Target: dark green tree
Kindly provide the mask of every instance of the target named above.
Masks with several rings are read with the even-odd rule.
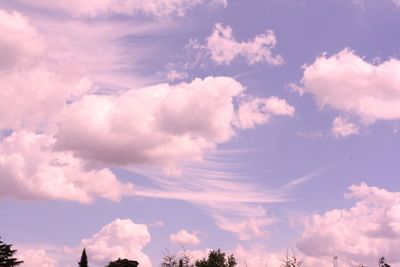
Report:
[[[195,266],[198,267],[233,267],[237,265],[237,263],[233,255],[226,257],[225,253],[218,249],[219,250],[214,250],[210,251],[210,252],[207,259],[205,257],[201,260],[196,261]]]
[[[121,259],[119,258],[118,260],[110,262],[106,267],[136,267],[140,264],[136,261],[132,261],[127,259]]]
[[[17,250],[13,249],[11,244],[7,244],[2,241],[0,236],[0,266],[3,267],[12,267],[17,266],[23,263],[23,261],[20,261],[14,257],[14,255]]]
[[[79,264],[78,267],[88,267],[88,260],[87,256],[86,251],[87,250],[83,249],[81,257],[80,262],[77,263]]]

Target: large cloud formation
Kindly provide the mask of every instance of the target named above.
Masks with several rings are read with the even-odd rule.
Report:
[[[83,239],[80,244],[87,249],[90,261],[92,261],[97,264],[104,265],[113,260],[120,258],[125,258],[137,260],[140,264],[140,266],[147,267],[151,267],[152,265],[148,256],[141,250],[150,242],[151,238],[150,234],[146,225],[142,224],[135,224],[131,219],[117,219],[105,226],[98,232],[88,239]]]
[[[307,255],[316,258],[337,256],[343,261],[351,265],[362,263],[367,266],[374,266],[380,257],[385,256],[392,263],[400,263],[400,257],[398,253],[398,248],[400,245],[400,192],[392,192],[365,184],[353,185],[349,188],[348,197],[357,199],[357,201],[350,209],[335,209],[320,215],[318,214],[311,216],[306,222],[304,232],[297,245],[298,248]]]
[[[229,141],[235,134],[237,129],[244,128],[249,128],[257,124],[265,123],[269,116],[276,114],[292,116],[294,111],[284,100],[270,99],[261,99],[256,104],[240,98],[246,88],[232,78],[224,77],[208,77],[204,79],[196,79],[189,83],[184,83],[172,86],[167,84],[161,84],[145,88],[129,90],[118,96],[109,96],[89,95],[66,107],[61,113],[59,120],[59,130],[57,134],[57,149],[73,151],[75,155],[81,158],[120,165],[135,163],[156,163],[167,167],[172,166],[182,160],[197,160],[202,158],[205,152],[216,147],[216,145]],[[234,103],[237,99],[240,108],[235,109]],[[252,104],[252,108],[246,108],[249,104]],[[278,101],[278,105],[272,104]],[[87,118],[91,118],[89,123]]]
[[[1,67],[0,78],[3,88],[0,94],[0,162],[1,182],[9,188],[0,190],[0,197],[15,197],[23,199],[61,199],[89,203],[98,197],[118,201],[121,197],[132,194],[133,185],[119,182],[109,168],[115,166],[140,165],[146,164],[162,169],[170,174],[179,174],[179,165],[182,161],[201,160],[206,153],[215,149],[218,145],[232,140],[238,131],[264,123],[273,115],[293,116],[294,110],[286,101],[275,97],[263,98],[247,95],[244,86],[230,77],[218,77],[196,78],[192,82],[173,85],[165,84],[123,90],[119,93],[114,92],[106,95],[96,91],[97,85],[88,66],[75,72],[73,63],[62,57],[70,52],[58,51],[54,45],[60,41],[53,36],[41,35],[27,18],[16,12],[10,13],[0,9],[0,28],[9,33],[11,38],[0,38],[1,54],[4,63]],[[51,49],[45,54],[41,49],[52,43]],[[72,46],[71,51],[75,54],[83,52]],[[111,64],[115,62],[106,56]],[[67,45],[69,36],[65,36]]]
[[[322,107],[329,107],[345,113],[353,114],[358,116],[362,119],[364,123],[372,123],[377,120],[389,120],[400,119],[400,61],[393,58],[378,64],[369,63],[349,49],[345,49],[330,57],[324,55],[317,58],[314,63],[305,67],[302,82],[304,91],[312,94],[318,104]]]

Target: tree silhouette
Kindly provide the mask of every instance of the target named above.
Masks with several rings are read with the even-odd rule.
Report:
[[[82,267],[88,267],[88,261],[86,251],[87,250],[83,249],[80,261],[78,264],[80,264],[77,266]]]
[[[167,249],[165,251],[163,256],[163,260],[161,264],[161,267],[191,267],[195,266],[190,262],[192,261],[192,257],[187,251],[183,245],[182,247],[182,251],[179,256],[171,252]]]
[[[161,264],[162,267],[174,267],[178,266],[177,259],[176,255],[168,250],[165,251],[163,258],[163,262]]]
[[[288,250],[285,255],[285,259],[283,260],[282,267],[300,267],[302,263],[302,262],[297,259],[297,256],[295,252],[293,251],[292,250],[292,254],[290,257]]]
[[[386,261],[384,257],[381,257],[379,260],[379,267],[390,267],[390,265],[386,263]]]
[[[233,267],[237,265],[237,263],[233,255],[228,256],[228,258],[225,257],[225,253],[221,252],[220,248],[219,250],[214,250],[210,251],[210,252],[207,259],[204,258],[201,260],[196,261],[195,266],[198,267]]]
[[[127,259],[121,259],[119,258],[118,260],[110,262],[106,267],[136,267],[140,264],[136,261],[132,261]]]
[[[15,258],[13,256],[17,250],[13,249],[11,244],[7,244],[2,241],[0,236],[0,266],[3,267],[12,267],[17,266],[23,263],[23,261],[19,261]]]

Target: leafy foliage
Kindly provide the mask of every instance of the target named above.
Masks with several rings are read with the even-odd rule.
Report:
[[[15,258],[13,256],[17,250],[13,249],[11,244],[7,244],[0,240],[0,266],[3,267],[12,267],[17,266],[23,263],[23,261],[19,261]]]
[[[121,259],[119,258],[118,260],[110,262],[106,267],[137,267],[139,263],[137,261],[133,261],[126,259]]]
[[[233,255],[231,255],[226,258],[225,253],[221,252],[220,248],[219,250],[214,250],[210,251],[210,252],[207,259],[205,258],[199,261],[196,261],[195,266],[198,267],[233,267],[237,265],[237,263]]]

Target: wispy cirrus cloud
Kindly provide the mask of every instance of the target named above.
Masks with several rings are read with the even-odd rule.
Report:
[[[128,15],[144,14],[150,16],[162,18],[174,15],[175,16],[184,16],[188,10],[200,5],[218,5],[227,6],[227,0],[88,0],[83,2],[78,0],[66,1],[36,0],[38,1],[26,0],[18,0],[19,2],[48,9],[60,10],[68,12],[75,16],[86,16],[93,17],[106,16],[115,14]]]
[[[266,227],[277,221],[276,218],[269,215],[265,206],[269,204],[284,202],[291,200],[287,192],[278,189],[272,190],[259,186],[250,179],[252,174],[234,171],[241,164],[237,162],[228,162],[233,159],[231,152],[213,152],[200,162],[190,162],[181,166],[181,177],[168,177],[156,170],[148,170],[133,168],[132,171],[148,176],[158,187],[152,188],[137,186],[134,194],[138,196],[157,198],[174,199],[187,201],[200,208],[207,214],[214,218],[215,222],[221,229],[233,233],[243,240],[258,239],[267,237],[268,233]]]

